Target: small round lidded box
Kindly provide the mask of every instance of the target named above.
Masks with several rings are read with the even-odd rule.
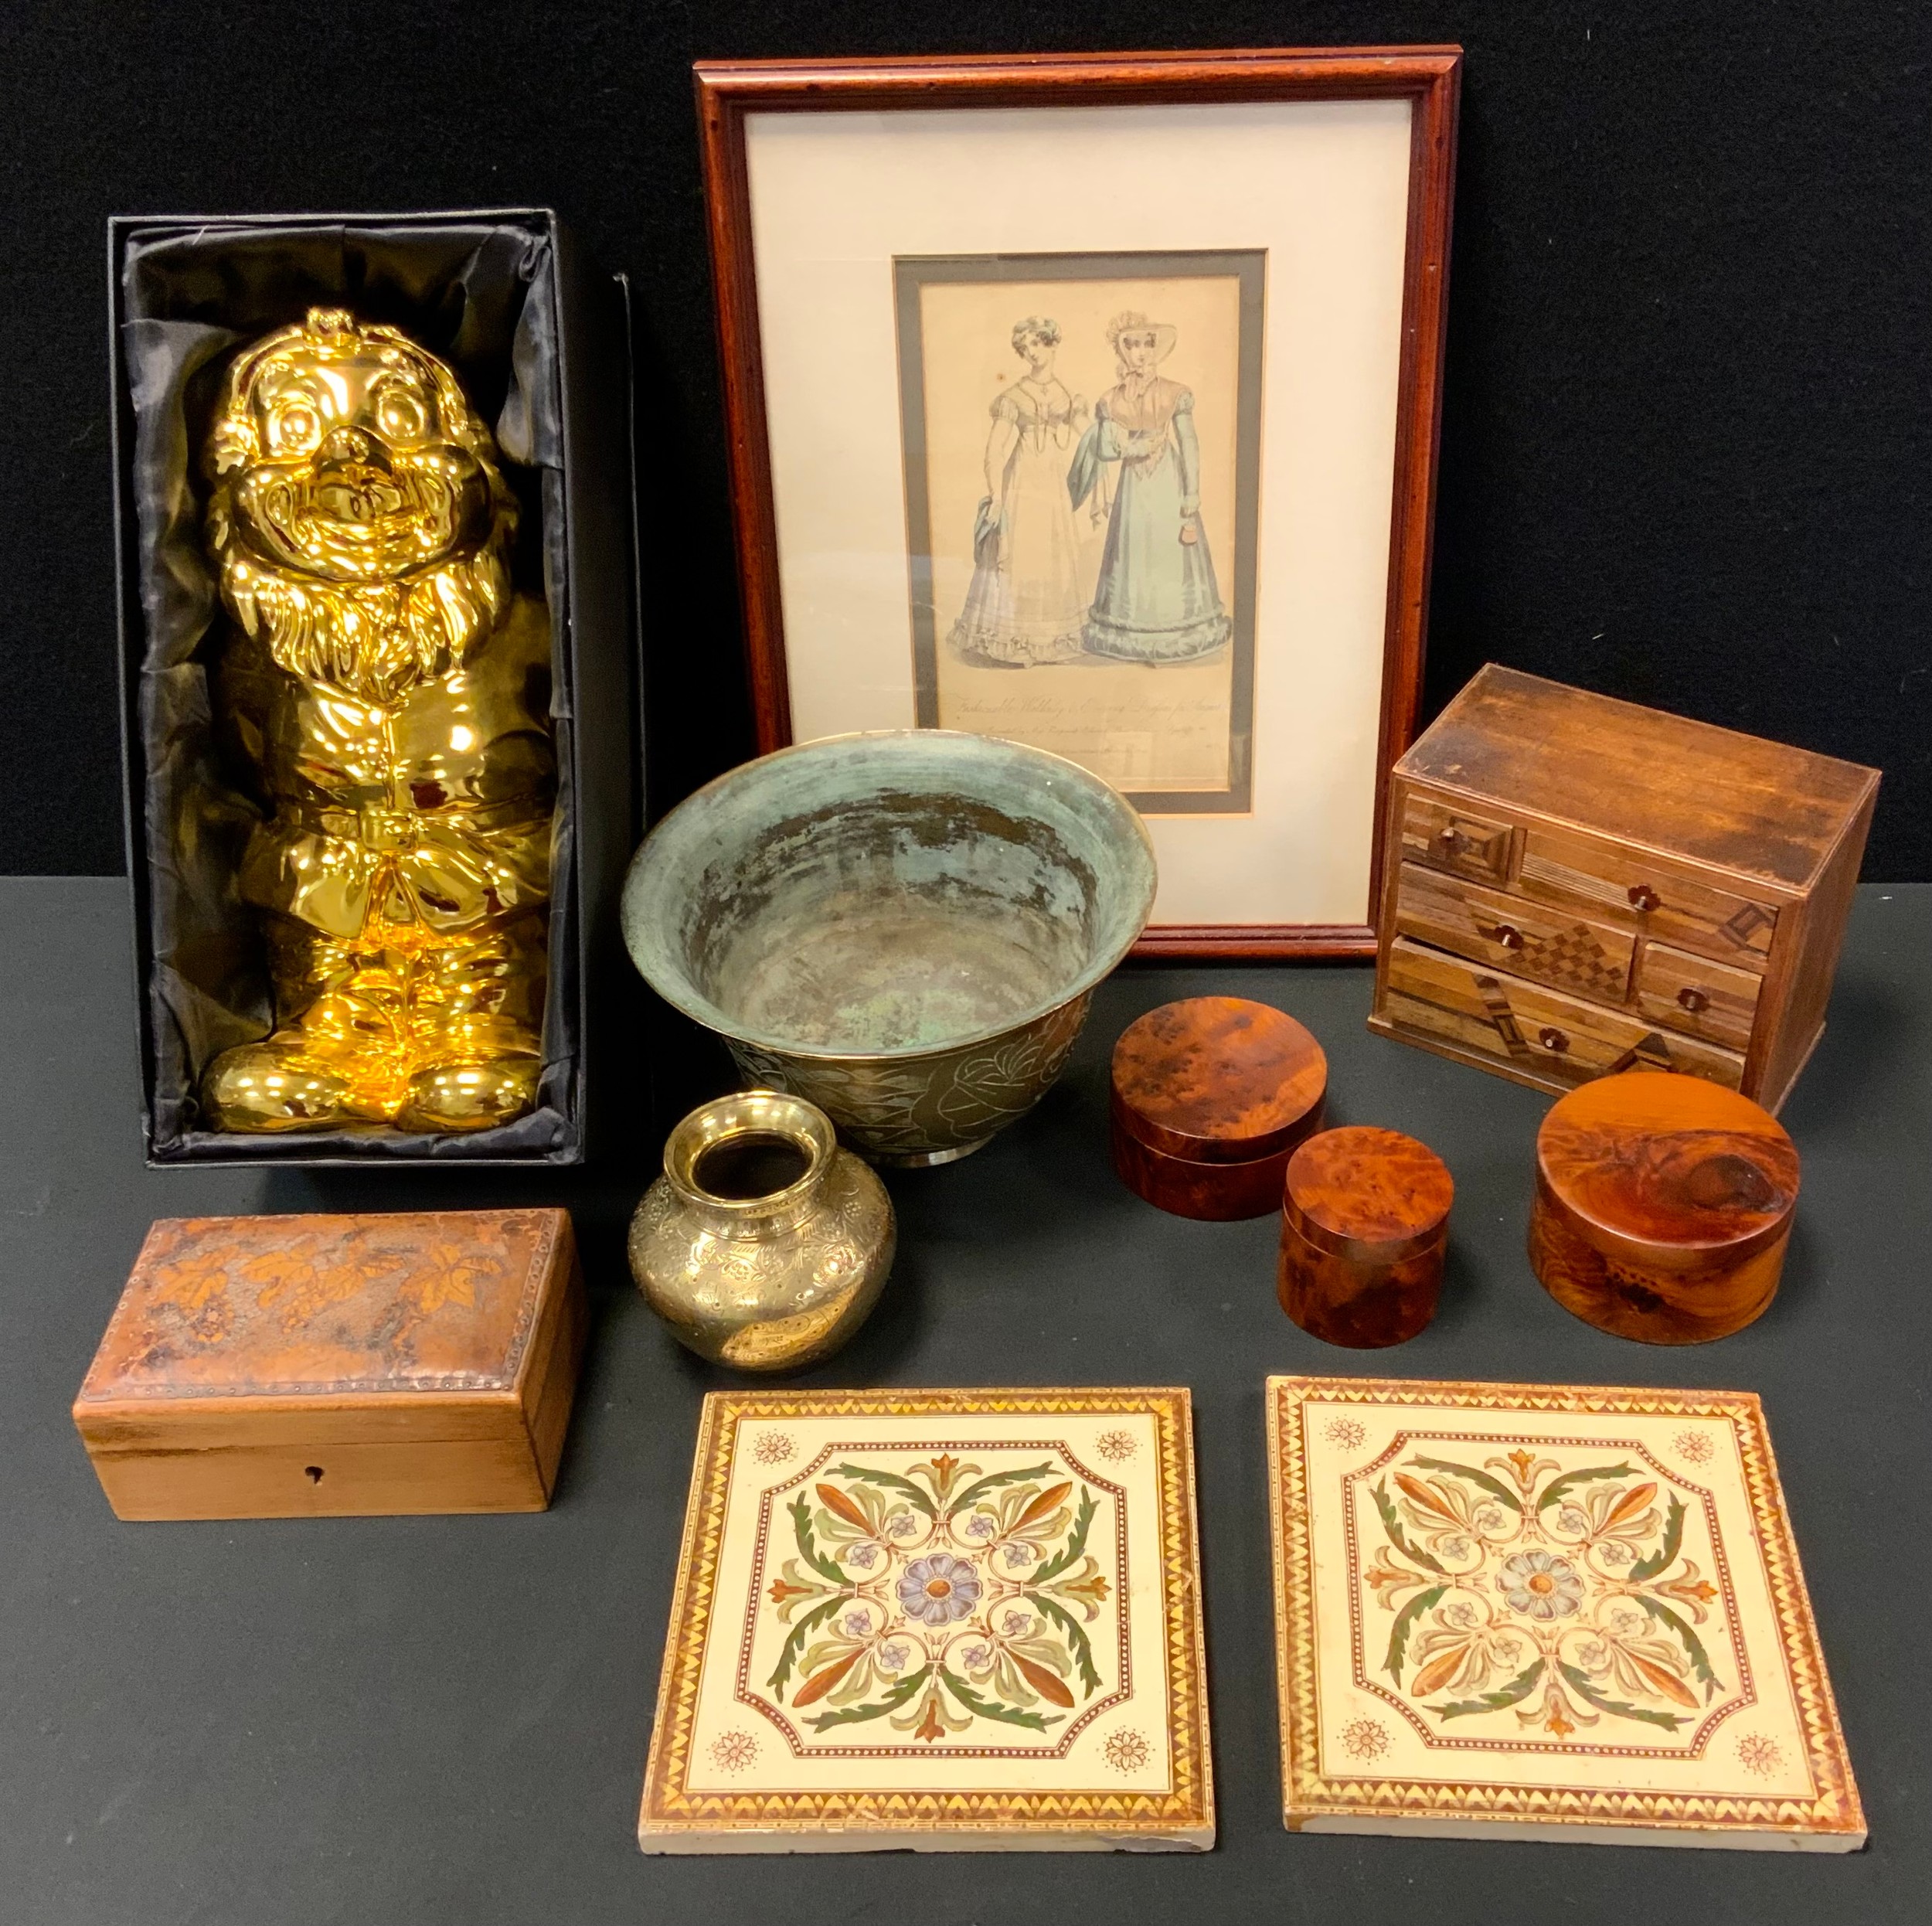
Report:
[[[1287,1162],[1298,1144],[1320,1127],[1326,1094],[1327,1063],[1321,1046],[1299,1023],[1270,1006],[1238,998],[1209,995],[1168,1003],[1138,1019],[1118,1039],[1111,1060],[1111,1137],[1113,1163],[1122,1181],[1144,1199],[1175,1215],[1225,1221],[1260,1216],[1281,1208]]]
[[[1644,1070],[1603,1077],[1572,1091],[1552,1107],[1539,1128],[1529,1255],[1539,1279],[1555,1300],[1585,1322],[1614,1335],[1657,1344],[1692,1344],[1725,1336],[1752,1322],[1768,1308],[1777,1289],[1794,1220],[1801,1176],[1798,1152],[1782,1125],[1755,1101],[1705,1078]]]
[[[1447,1165],[1430,1148],[1400,1131],[1353,1125],[1314,1135],[1295,1152],[1287,1172],[1277,1271],[1277,1294],[1284,1311],[1303,1329],[1328,1342],[1356,1349],[1379,1348],[1406,1342],[1425,1328],[1435,1315],[1444,1261],[1447,1222],[1455,1188]]]

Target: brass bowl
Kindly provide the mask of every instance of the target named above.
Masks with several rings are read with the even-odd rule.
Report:
[[[1136,812],[1106,783],[1067,761],[1023,745],[956,731],[905,730],[835,737],[774,753],[729,772],[678,805],[648,836],[633,860],[622,899],[624,938],[640,973],[673,1006],[723,1037],[748,1080],[802,1097],[828,1112],[850,1146],[876,1163],[929,1165],[965,1156],[1036,1104],[1060,1073],[1083,1024],[1092,992],[1140,936],[1151,910],[1156,880],[1152,846]]]

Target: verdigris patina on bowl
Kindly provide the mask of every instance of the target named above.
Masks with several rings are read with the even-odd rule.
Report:
[[[851,1147],[879,1163],[930,1165],[964,1156],[1034,1105],[1059,1074],[1084,1020],[1092,991],[1141,934],[1153,905],[1156,869],[1148,835],[1134,809],[1105,783],[1072,763],[1026,746],[968,733],[924,729],[840,736],[779,751],[732,771],[683,801],[649,835],[632,863],[622,900],[624,936],[636,967],[667,1002],[723,1037],[748,1078],[804,1097],[828,1113]]]

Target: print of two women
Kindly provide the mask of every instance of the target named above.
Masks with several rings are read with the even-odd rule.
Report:
[[[1200,461],[1191,390],[1155,372],[1175,342],[1175,329],[1131,311],[1115,316],[1107,328],[1119,379],[1091,410],[1053,373],[1060,330],[1053,320],[1031,316],[1015,325],[1012,343],[1029,372],[995,399],[985,458],[987,492],[975,523],[974,574],[950,644],[964,660],[1009,668],[1087,659],[1154,663],[1197,660],[1223,646],[1230,634],[1199,516]],[[1097,581],[1090,592],[1083,582],[1077,509],[1107,529]]]

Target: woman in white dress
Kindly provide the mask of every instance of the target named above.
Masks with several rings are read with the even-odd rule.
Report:
[[[1081,584],[1077,532],[1066,479],[1070,454],[1090,412],[1086,402],[1068,390],[1053,372],[1060,329],[1051,318],[1030,316],[1015,325],[1011,341],[1029,372],[995,398],[985,458],[986,495],[980,505],[975,530],[975,570],[961,612],[950,633],[950,645],[962,659],[980,665],[1017,668],[1079,657],[1090,597]]]

